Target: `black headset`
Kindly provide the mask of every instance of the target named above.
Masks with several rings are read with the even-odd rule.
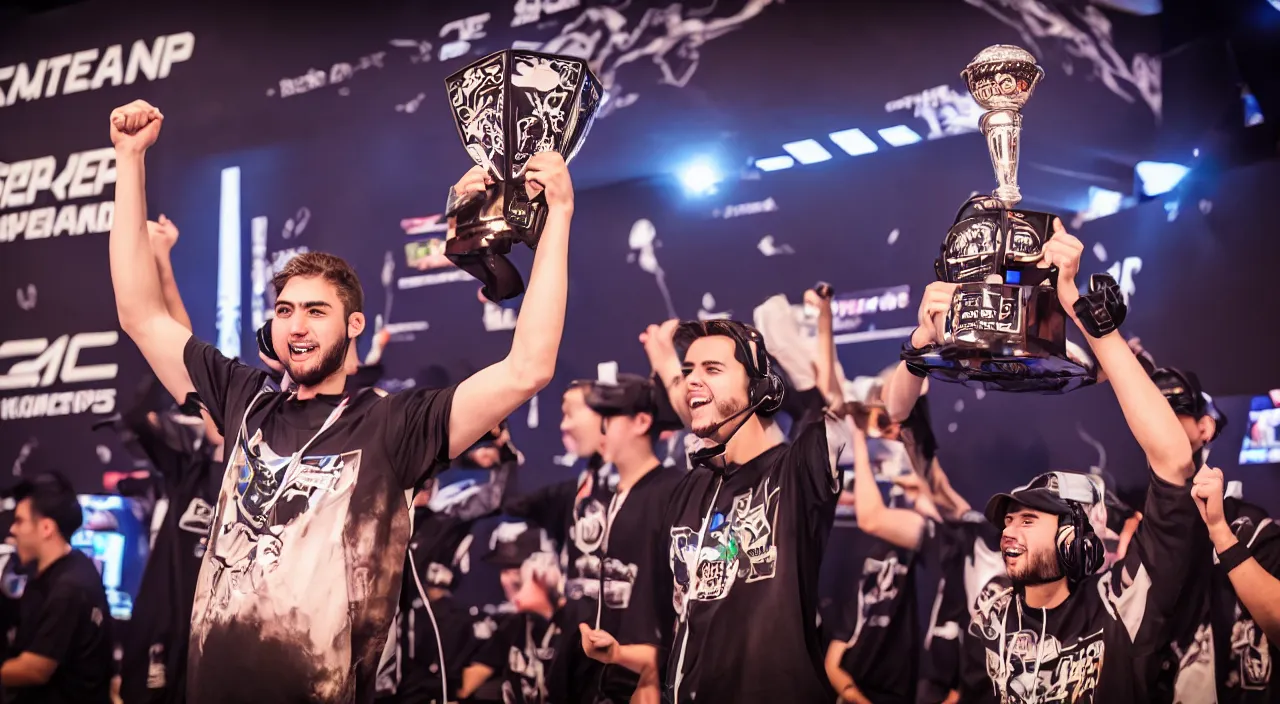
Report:
[[[256,334],[257,343],[259,351],[268,358],[277,362],[281,361],[273,347],[272,340],[272,325],[273,319],[268,319],[258,330]]]
[[[1070,583],[1075,584],[1095,573],[1103,566],[1105,559],[1105,544],[1096,534],[1086,516],[1081,503],[1069,501],[1070,513],[1060,517],[1056,543],[1059,566]]]

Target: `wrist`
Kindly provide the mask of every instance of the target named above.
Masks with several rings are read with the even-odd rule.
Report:
[[[922,339],[921,340],[922,334],[927,337],[928,333],[918,326],[912,333],[909,341],[912,348],[918,350],[927,347],[935,342],[932,338]]]
[[[117,164],[132,163],[142,163],[144,160],[146,149],[128,148],[117,147],[115,150],[115,157]]]
[[[1220,554],[1234,545],[1238,542],[1236,537],[1227,524],[1220,523],[1209,527],[1209,534],[1214,547],[1215,551]]]
[[[558,216],[568,219],[572,218],[574,211],[574,205],[571,201],[567,203],[560,203],[548,204],[548,216]]]

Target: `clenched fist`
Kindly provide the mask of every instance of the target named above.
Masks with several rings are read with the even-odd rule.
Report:
[[[1199,469],[1193,480],[1191,494],[1212,538],[1215,534],[1230,533],[1230,528],[1225,519],[1224,508],[1224,480],[1222,470],[1205,466]]]
[[[112,111],[110,118],[110,134],[117,153],[142,154],[157,141],[164,117],[159,110],[142,100],[137,100]]]
[[[552,151],[545,151],[533,155],[527,162],[525,171],[526,189],[531,200],[540,194],[544,192],[549,210],[572,211],[574,203],[574,194],[573,187],[565,161],[559,153]]]
[[[164,215],[160,214],[158,221],[147,221],[147,227],[153,252],[159,254],[167,253],[173,248],[179,237],[179,231],[176,225]]]
[[[591,658],[605,664],[613,664],[617,657],[618,642],[612,635],[603,630],[592,629],[585,623],[579,623],[583,651]]]
[[[942,323],[942,317],[950,309],[955,292],[959,285],[935,280],[926,287],[918,311],[918,326],[911,336],[911,344],[914,349],[921,349],[932,344],[940,343],[940,331]]]
[[[1059,299],[1065,310],[1070,314],[1076,301],[1080,296],[1078,287],[1075,280],[1079,270],[1083,247],[1081,241],[1066,231],[1060,219],[1054,219],[1054,235],[1049,238],[1043,249],[1043,259],[1036,265],[1041,268],[1057,266],[1059,270],[1057,284]]]
[[[654,369],[659,369],[664,360],[677,354],[674,345],[674,333],[680,322],[678,319],[671,319],[659,324],[651,324],[640,334],[639,339]]]

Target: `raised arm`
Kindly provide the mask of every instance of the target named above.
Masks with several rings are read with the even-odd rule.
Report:
[[[116,152],[116,178],[114,220],[109,242],[109,255],[113,286],[120,326],[136,344],[163,385],[175,399],[182,399],[194,389],[183,361],[184,348],[192,332],[175,321],[166,308],[163,292],[146,225],[145,178],[144,153],[157,139],[163,119],[160,112],[143,101],[137,101],[111,112],[110,133]]]
[[[554,374],[566,310],[568,242],[574,207],[573,187],[563,158],[555,152],[541,152],[528,160],[526,176],[531,195],[545,191],[548,213],[532,267],[529,285],[522,302],[509,353],[504,359],[482,370],[460,383],[453,398],[449,424],[449,458],[455,458],[549,383]],[[484,171],[476,166],[454,188],[458,194],[483,191],[486,187]]]
[[[816,377],[816,386],[823,395],[829,407],[836,407],[842,400],[843,390],[837,388],[833,381],[835,377],[835,354],[833,330],[833,314],[830,297],[821,295],[816,289],[805,291],[804,300],[806,304],[814,306],[818,311],[815,367]]]
[[[872,472],[865,434],[849,419],[848,424],[853,434],[853,449],[855,473],[854,487],[856,518],[859,530],[903,549],[915,550],[919,547],[926,519],[914,510],[888,508],[885,504]]]
[[[1224,514],[1223,499],[1223,476],[1221,470],[1207,468],[1196,475],[1191,494],[1206,525],[1220,563],[1218,567],[1226,572],[1238,599],[1272,644],[1280,644],[1280,580],[1276,575],[1280,570],[1280,539],[1273,538],[1253,548],[1239,542]],[[1255,530],[1263,530],[1263,526],[1256,526]]]
[[[922,349],[937,342],[937,321],[950,307],[953,296],[958,285],[944,282],[932,282],[925,288],[918,311],[918,327],[913,331],[909,344],[916,349]],[[908,417],[920,395],[925,392],[926,378],[914,375],[903,362],[899,364],[882,394],[891,419],[895,422],[902,422]]]
[[[639,338],[649,359],[653,371],[665,386],[671,404],[687,429],[691,423],[691,413],[687,403],[685,383],[681,362],[674,346],[674,332],[679,323],[679,319],[670,319],[659,325],[649,325]]]
[[[170,254],[179,237],[179,231],[175,224],[162,213],[157,221],[147,221],[147,227],[161,285],[164,303],[167,311],[172,318],[185,329],[192,330],[191,322],[178,288],[172,267]]]
[[[1142,366],[1119,331],[1115,330],[1099,338],[1084,334],[1100,367],[1106,373],[1132,434],[1142,448],[1152,469],[1160,479],[1177,486],[1185,485],[1195,472],[1190,441],[1171,407]],[[1043,266],[1055,265],[1059,268],[1058,281],[1059,299],[1070,317],[1080,326],[1073,306],[1080,297],[1075,278],[1078,273],[1083,246],[1079,240],[1065,231],[1060,220],[1055,220],[1055,232],[1044,248]]]

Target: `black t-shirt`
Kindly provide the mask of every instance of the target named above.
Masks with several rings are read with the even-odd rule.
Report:
[[[189,702],[369,702],[374,698],[376,672],[397,607],[410,528],[409,501],[413,488],[446,465],[452,389],[412,391],[384,396],[366,390],[346,397],[320,396],[303,402],[270,388],[266,373],[229,360],[211,346],[192,338],[185,349],[186,368],[197,392],[227,439],[228,467],[217,504],[194,603],[188,677]]]
[[[843,612],[838,627],[833,630],[833,638],[847,644],[839,666],[851,676],[859,690],[873,702],[889,704],[914,704],[919,646],[919,627],[916,603],[916,554],[863,534],[864,555],[855,593],[845,595]]]
[[[675,491],[666,517],[670,530],[669,557],[674,579],[674,607],[685,615],[677,622],[666,674],[668,700],[674,704],[732,702],[788,702],[828,704],[834,697],[823,668],[824,653],[817,623],[819,573],[840,486],[835,462],[848,434],[841,422],[830,418],[809,422],[792,444],[775,446],[743,465],[720,469],[701,467],[687,474]]]
[[[1190,486],[1172,486],[1152,474],[1142,521],[1124,559],[1102,573],[1086,578],[1072,588],[1067,600],[1053,609],[1030,608],[1019,591],[1008,590],[982,602],[967,632],[984,650],[988,677],[983,685],[1005,701],[1069,701],[1075,704],[1149,701],[1148,686],[1154,674],[1158,649],[1171,638],[1172,616],[1179,607],[1182,587],[1193,561],[1189,548],[1192,532],[1200,519],[1190,495]],[[971,701],[964,690],[961,701]]]
[[[185,702],[185,676],[192,607],[199,570],[207,546],[212,517],[222,479],[221,463],[213,461],[210,449],[204,443],[203,424],[193,428],[178,422],[169,414],[160,414],[154,426],[143,414],[130,417],[130,426],[153,466],[168,505],[158,530],[145,568],[122,649],[121,697],[131,704]]]
[[[571,632],[564,609],[560,609],[550,620],[534,614],[523,613],[511,615],[504,619],[496,632],[479,649],[471,662],[489,666],[501,680],[502,700],[504,704],[558,704],[563,701],[565,688],[568,683],[560,663],[555,662],[557,654],[573,640],[579,638],[575,624]]]
[[[1280,645],[1270,642],[1237,598],[1226,571],[1216,562],[1209,571],[1213,578],[1213,620],[1214,640],[1217,645],[1219,682],[1218,697],[1219,704],[1259,704],[1280,702],[1280,676],[1275,669],[1280,661]],[[1239,542],[1247,546],[1258,563],[1273,576],[1280,577],[1280,527],[1259,507],[1233,499],[1227,499],[1223,510]]]
[[[110,682],[113,666],[110,613],[101,576],[90,557],[75,549],[48,566],[43,573],[29,579],[20,603],[20,621],[12,650],[16,654],[29,652],[57,661],[57,666],[48,683],[38,687],[6,688],[14,704],[32,703],[49,704],[108,704],[110,700]]]
[[[431,624],[432,614],[438,626],[440,641],[444,649],[450,700],[455,697],[460,684],[464,667],[471,659],[479,642],[473,638],[474,619],[466,606],[460,603],[450,594],[431,602],[431,614],[429,615],[414,587],[406,585],[405,589],[416,595],[410,600],[412,608],[401,611],[398,652],[401,657],[389,664],[396,669],[395,700],[401,702],[419,702],[440,701],[441,685],[439,651],[436,640],[436,633]]]
[[[935,704],[944,700],[950,691],[962,689],[962,680],[967,677],[978,685],[970,687],[972,695],[964,701],[976,704],[996,704],[999,700],[987,682],[985,651],[980,642],[968,635],[967,629],[973,615],[981,610],[982,604],[1007,591],[1010,585],[999,546],[1000,532],[978,512],[970,511],[957,521],[927,522],[922,536],[921,557],[935,569],[938,579],[932,599],[931,621],[926,628],[918,700],[921,704]],[[974,642],[975,648],[965,647]]]
[[[599,482],[587,497],[574,505],[574,524],[569,528],[567,597],[575,604],[567,610],[572,620],[568,625],[576,631],[579,622],[608,631],[623,645],[651,645],[659,648],[659,663],[665,654],[661,648],[669,637],[674,615],[672,607],[670,574],[665,567],[668,531],[662,520],[674,490],[686,473],[680,470],[656,466],[641,478],[623,494]],[[581,687],[574,702],[628,702],[639,679],[625,667],[604,665],[584,656],[580,641],[569,650],[580,665],[572,670]]]

